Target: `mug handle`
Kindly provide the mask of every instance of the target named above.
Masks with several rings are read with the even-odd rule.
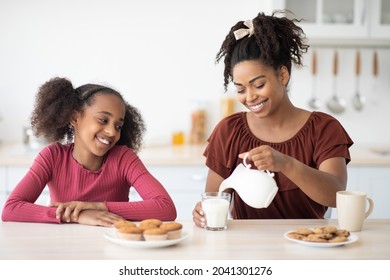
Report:
[[[374,203],[372,199],[368,197],[366,197],[367,200],[369,204],[369,207],[365,214],[365,220],[372,212],[374,207]]]

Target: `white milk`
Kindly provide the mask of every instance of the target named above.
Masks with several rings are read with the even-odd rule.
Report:
[[[225,228],[228,214],[229,210],[229,201],[225,199],[221,198],[209,198],[202,201],[202,207],[205,214],[208,229],[209,228]]]

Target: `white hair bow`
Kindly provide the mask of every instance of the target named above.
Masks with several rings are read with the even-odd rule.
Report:
[[[254,31],[253,24],[252,20],[246,20],[243,24],[249,28],[242,28],[237,30],[233,32],[236,40],[239,40],[248,35],[250,35],[247,37],[249,37],[254,34]]]

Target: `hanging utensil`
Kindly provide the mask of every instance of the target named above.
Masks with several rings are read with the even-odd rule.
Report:
[[[373,87],[372,91],[373,95],[371,99],[375,105],[379,102],[378,94],[377,92],[378,76],[379,72],[378,61],[378,56],[377,51],[378,50],[374,49],[373,56],[372,75],[373,73]]]
[[[360,70],[361,68],[360,54],[359,49],[356,54],[355,65],[356,85],[356,90],[355,94],[352,99],[352,100],[354,107],[357,111],[361,111],[363,109],[365,101],[365,97],[360,94],[359,89]]]
[[[378,55],[376,50],[374,50],[373,61],[373,74],[376,79],[378,76]]]
[[[312,94],[311,99],[308,101],[309,107],[315,110],[319,109],[322,105],[322,103],[320,99],[316,97],[316,90],[317,70],[317,57],[316,52],[314,49],[312,56],[312,65],[311,69],[312,79]]]
[[[342,99],[337,96],[337,92],[336,87],[337,89],[337,83],[338,65],[338,54],[336,50],[334,54],[333,65],[333,95],[331,99],[327,102],[327,106],[330,111],[334,113],[339,114],[344,112],[346,108],[346,104],[345,100]]]

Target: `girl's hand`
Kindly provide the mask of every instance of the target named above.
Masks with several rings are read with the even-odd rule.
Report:
[[[195,224],[199,227],[205,228],[205,223],[206,221],[204,215],[203,208],[202,210],[201,202],[198,202],[195,207],[193,211],[193,220]]]
[[[238,158],[244,158],[247,153],[248,155],[247,161],[248,160],[252,161],[254,165],[259,170],[267,170],[275,172],[281,171],[288,162],[288,157],[282,153],[279,152],[267,145],[263,145],[253,149],[248,152],[240,154]]]
[[[113,213],[107,211],[97,210],[83,210],[79,215],[77,222],[80,224],[86,225],[99,226],[111,227],[117,221],[125,219]]]
[[[52,206],[57,207],[56,212],[56,218],[66,222],[77,221],[80,214],[83,210],[99,210],[106,211],[108,210],[104,203],[102,202],[88,202],[72,201],[64,203],[60,202],[52,203],[48,206]]]

